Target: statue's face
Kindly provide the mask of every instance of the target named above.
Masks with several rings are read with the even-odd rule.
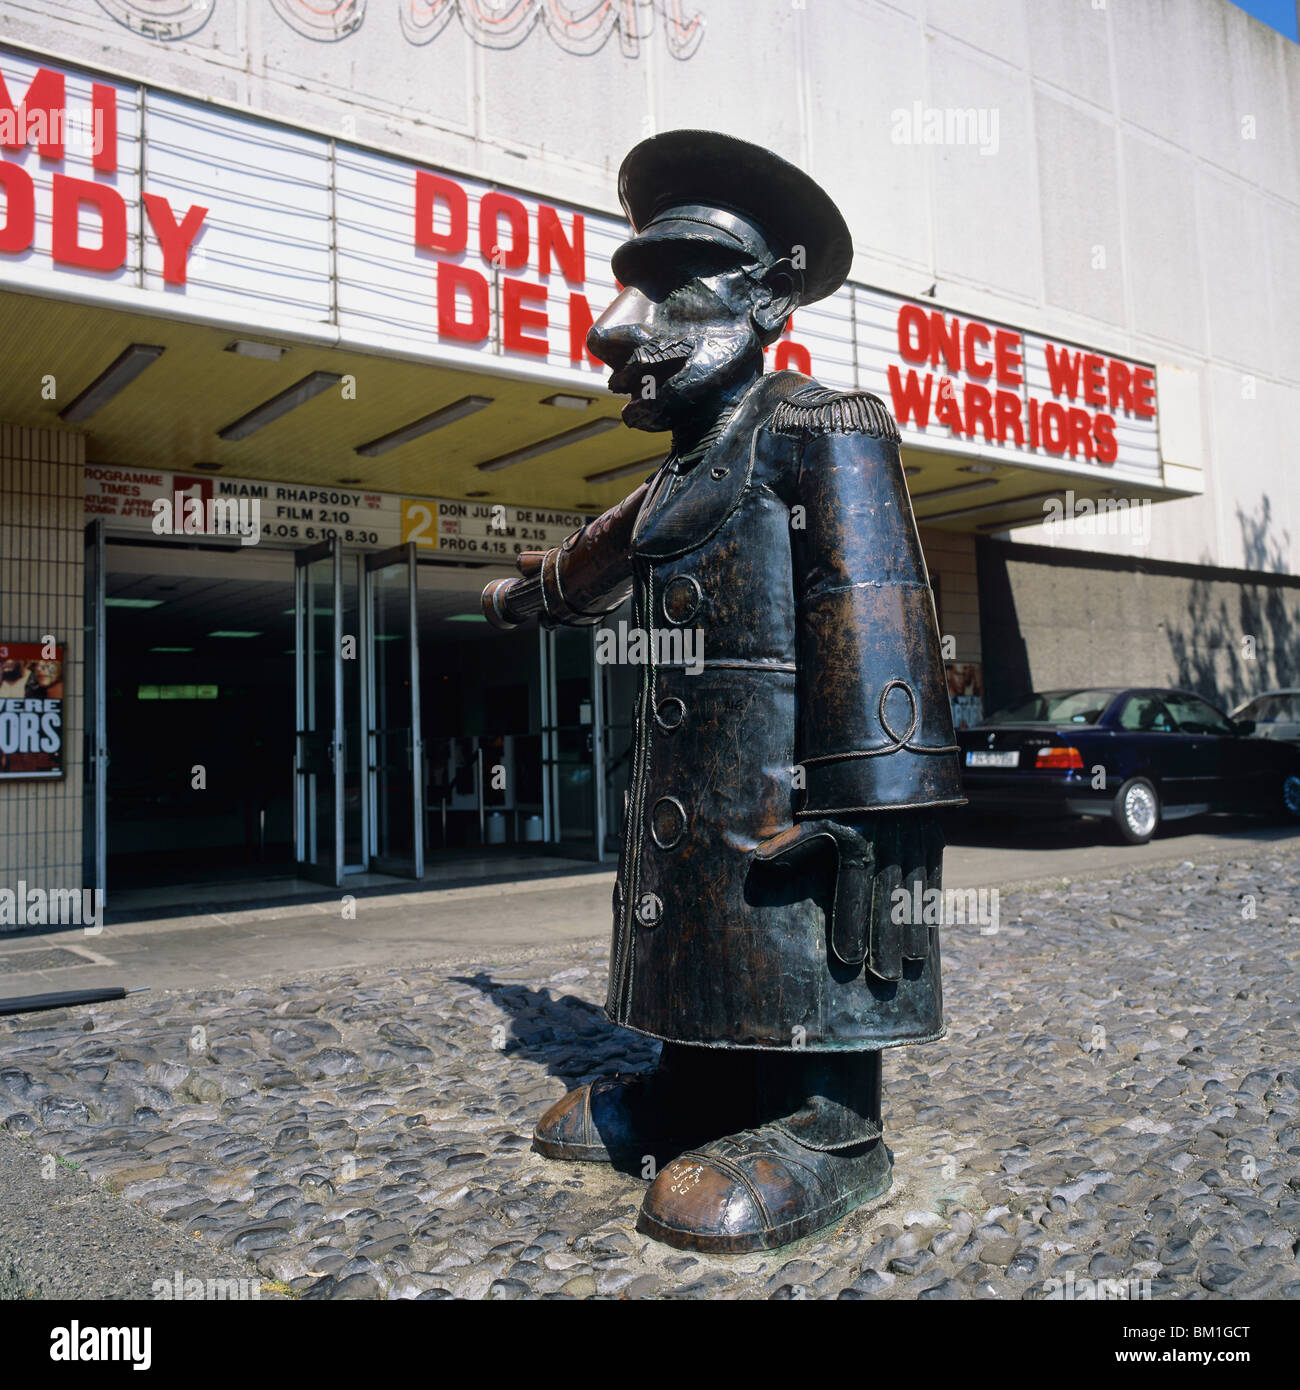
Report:
[[[761,368],[763,343],[759,331],[772,311],[773,294],[764,280],[764,270],[742,254],[708,243],[686,240],[653,242],[637,248],[620,267],[626,286],[592,327],[587,340],[590,352],[611,367],[610,390],[631,397],[621,414],[626,425],[651,432],[673,429],[703,411],[728,386]]]

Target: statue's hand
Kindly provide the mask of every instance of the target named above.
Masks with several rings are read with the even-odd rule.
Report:
[[[844,821],[828,818],[808,819],[760,843],[753,853],[758,861],[796,868],[818,853],[834,852],[835,884],[831,910],[830,941],[835,958],[854,967],[866,960],[873,973],[885,980],[901,979],[904,960],[922,960],[929,954],[929,923],[915,911],[919,901],[924,910],[926,889],[939,887],[943,837],[936,818],[929,812],[891,812]]]

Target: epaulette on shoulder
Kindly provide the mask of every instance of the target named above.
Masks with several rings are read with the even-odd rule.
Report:
[[[812,385],[779,402],[769,423],[773,431],[786,434],[824,434],[836,432],[857,432],[898,442],[899,435],[893,416],[882,400],[867,391],[836,391]]]

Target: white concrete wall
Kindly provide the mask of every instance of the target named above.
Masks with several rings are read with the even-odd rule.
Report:
[[[63,778],[4,781],[0,805],[0,886],[13,889],[19,881],[44,891],[82,886],[82,823],[85,643],[83,601],[84,551],[81,502],[83,489],[84,437],[71,429],[26,429],[0,423],[0,639],[31,644],[52,635],[64,649]]]
[[[634,41],[614,35],[595,53],[570,52],[540,23],[508,49],[487,46],[455,18],[429,43],[411,43],[398,25],[398,4],[356,0],[361,27],[332,43],[306,37],[281,16],[304,13],[297,0],[208,0],[207,19],[189,38],[165,43],[142,36],[111,16],[149,11],[131,0],[0,0],[0,30],[8,41],[197,93],[435,163],[614,211],[613,175],[626,148],[653,130],[701,124],[766,144],[811,170],[839,200],[856,234],[856,277],[911,295],[938,281],[938,303],[1190,371],[1165,412],[1171,460],[1204,472],[1204,496],[1157,506],[1147,554],[1159,559],[1300,573],[1300,473],[1292,459],[1300,412],[1300,47],[1221,0],[635,0],[648,33]],[[923,108],[976,108],[998,122],[995,154],[970,145],[899,144],[894,112]],[[686,58],[670,52],[665,15],[703,16],[704,36]],[[1130,550],[1121,537],[1079,543]]]

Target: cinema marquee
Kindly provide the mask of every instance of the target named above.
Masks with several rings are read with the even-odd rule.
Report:
[[[627,230],[619,219],[399,159],[321,135],[0,50],[0,283],[30,293],[71,293],[117,306],[244,320],[262,330],[459,366],[600,386],[603,370],[585,349],[586,330],[616,292],[609,256]],[[801,309],[770,353],[770,367],[807,371],[832,388],[869,388],[891,404],[907,445],[1080,474],[1102,471],[1156,488],[1161,482],[1155,373],[1150,365],[852,282],[829,299]]]

